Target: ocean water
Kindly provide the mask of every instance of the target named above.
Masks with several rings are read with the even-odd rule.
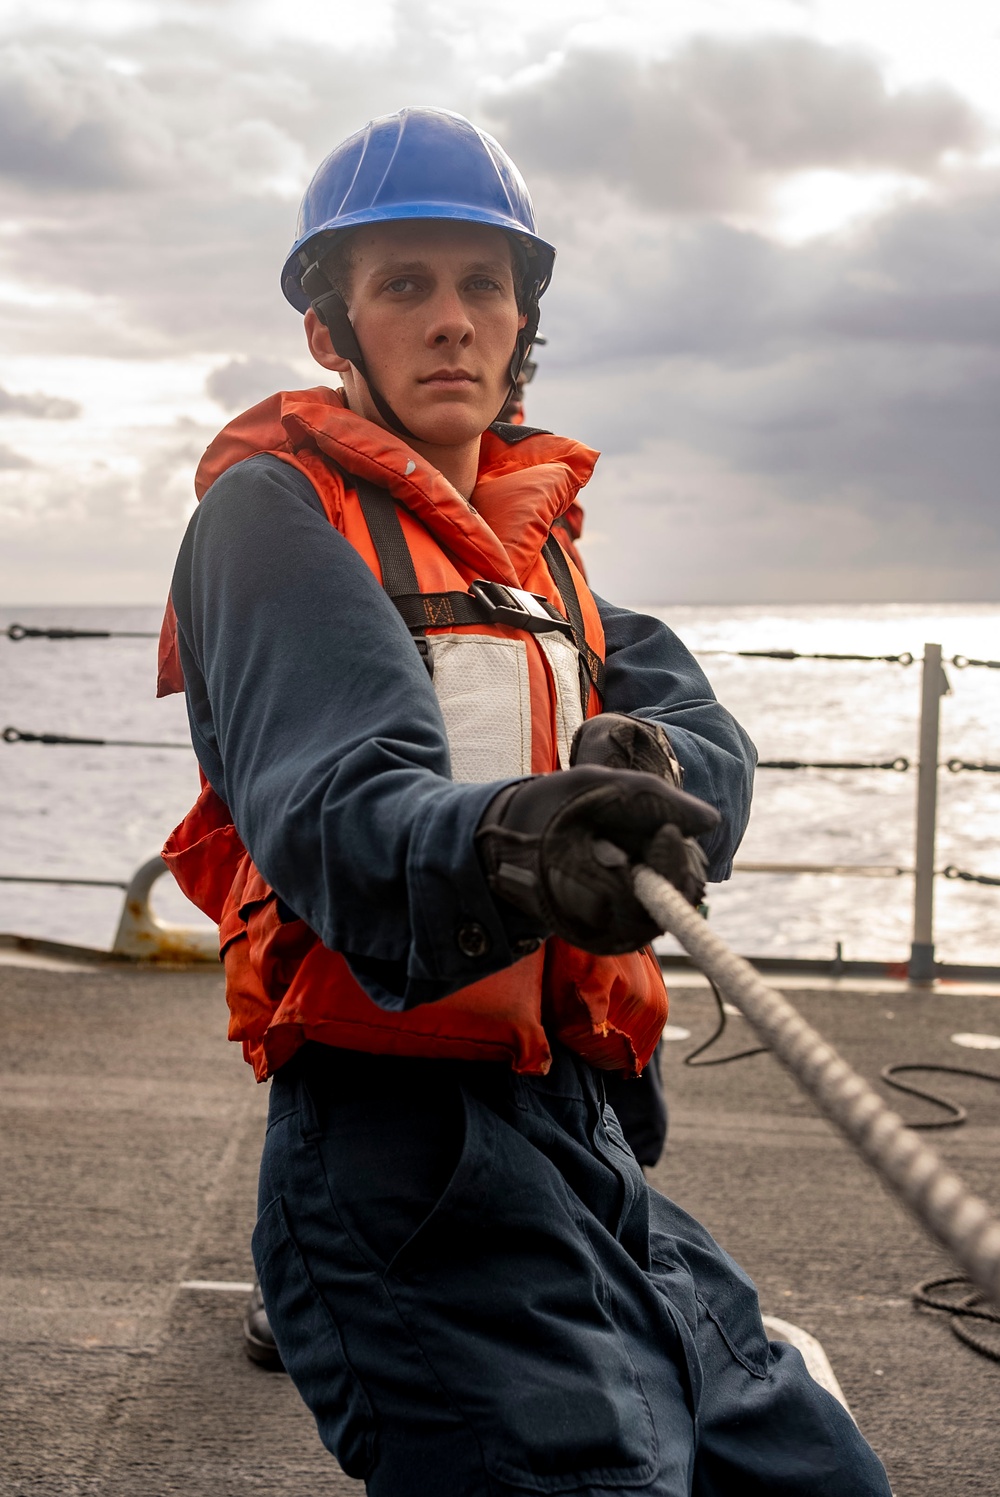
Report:
[[[0,874],[124,879],[157,849],[197,794],[197,770],[191,749],[82,748],[0,743]],[[718,696],[747,727],[764,759],[916,759],[921,667],[879,663],[749,660],[705,653],[702,660]],[[181,698],[154,699],[155,639],[12,643],[0,635],[0,728],[187,744],[186,719]],[[912,879],[739,873],[727,884],[710,888],[711,922],[740,952],[756,955],[830,956],[838,940],[847,958],[905,959],[911,936]],[[912,866],[916,773],[833,771],[760,771],[752,820],[739,857],[745,861]],[[770,648],[921,656],[925,640],[942,644],[945,654],[1000,660],[1000,605],[908,606],[812,606],[655,609],[696,652]],[[122,904],[118,890],[0,883],[0,930],[100,946],[111,944]],[[1000,877],[1000,775],[941,773],[937,864]],[[942,702],[941,758],[1000,761],[1000,671],[947,668],[953,693]],[[1000,963],[1000,890],[939,879],[936,896],[936,941],[941,960]],[[0,608],[0,629],[11,623],[156,631],[158,608]],[[201,920],[166,878],[157,886],[156,905],[167,918]]]

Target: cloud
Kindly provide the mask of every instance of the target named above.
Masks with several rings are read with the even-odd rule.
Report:
[[[23,471],[35,467],[34,463],[28,458],[18,453],[4,444],[0,444],[0,471]]]
[[[10,42],[0,49],[0,173],[35,191],[133,188],[148,180],[171,150],[170,138],[157,119],[158,111],[146,109],[143,85],[109,67],[95,45],[32,47]]]
[[[691,40],[666,59],[648,61],[609,51],[574,49],[525,79],[496,87],[487,103],[508,145],[525,170],[541,171],[563,180],[600,181],[622,190],[644,206],[684,213],[728,212],[760,208],[770,184],[787,173],[819,169],[890,170],[922,176],[937,172],[948,153],[970,151],[983,141],[985,128],[968,102],[940,84],[889,91],[879,65],[865,53],[796,36],[767,36],[753,39],[705,38]]]
[[[543,327],[550,339],[531,389],[528,420],[576,434],[605,453],[586,501],[594,524],[607,537],[590,552],[597,587],[633,601],[810,599],[985,598],[998,596],[1000,537],[996,524],[996,474],[1000,469],[1000,273],[993,251],[1000,229],[1000,175],[981,168],[921,202],[897,206],[850,232],[794,247],[710,219],[677,221],[638,212],[623,198],[604,197],[590,232],[579,228],[544,304]]]
[[[124,74],[110,66],[97,44],[39,37],[33,45],[0,46],[0,176],[8,228],[0,244],[0,275],[29,294],[6,305],[0,294],[0,338],[10,352],[71,351],[129,357],[196,351],[266,353],[299,340],[300,321],[275,292],[281,263],[294,234],[296,203],[316,161],[371,108],[365,85],[374,77],[389,109],[396,103],[391,77],[321,47],[306,53],[291,44],[254,52],[234,36],[221,55],[195,28],[166,28],[132,36],[128,48],[135,71]],[[331,105],[330,75],[343,80]],[[63,289],[74,298],[70,309],[59,296]]]
[[[72,472],[36,467],[17,484],[0,485],[0,596],[8,601],[123,602],[159,602],[166,597],[176,553],[195,500],[192,482],[194,468],[214,430],[188,421],[169,428],[135,432],[129,462],[92,462]]]
[[[281,299],[277,274],[294,232],[295,201],[311,170],[335,141],[373,115],[416,100],[460,109],[495,130],[523,168],[534,193],[542,231],[560,247],[555,279],[542,307],[547,335],[528,416],[605,449],[587,502],[596,582],[624,601],[852,597],[995,595],[1000,562],[992,517],[1000,444],[994,413],[1000,389],[1000,175],[975,153],[988,136],[972,107],[944,85],[895,88],[868,54],[793,36],[691,38],[667,56],[644,57],[562,43],[555,29],[511,28],[487,55],[494,77],[483,86],[485,5],[397,4],[392,38],[377,46],[261,39],[223,5],[224,48],[203,7],[174,7],[168,19],[118,29],[112,40],[64,24],[0,52],[0,176],[9,227],[1,240],[0,337],[11,358],[80,355],[151,361],[198,356],[190,409],[208,415],[196,395],[208,366],[205,394],[228,412],[280,388],[310,383],[300,319]],[[6,486],[10,587],[21,589],[33,546],[78,597],[77,556],[106,589],[119,557],[124,597],[160,596],[190,499],[191,472],[210,430],[121,429],[108,435],[108,471],[57,474],[39,467]],[[920,202],[889,201],[849,231],[790,246],[767,232],[770,197],[805,172],[880,173],[919,185]],[[46,385],[48,375],[4,373],[12,385]],[[92,430],[84,419],[45,437]],[[18,431],[18,444],[49,465]]]
[[[71,420],[80,416],[83,407],[76,401],[39,392],[31,393],[13,393],[0,386],[0,417],[8,415],[47,420]]]
[[[245,409],[279,390],[300,388],[303,384],[302,373],[286,362],[253,357],[234,359],[212,371],[206,379],[205,390],[209,397],[227,410]]]

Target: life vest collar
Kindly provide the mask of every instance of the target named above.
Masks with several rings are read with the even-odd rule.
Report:
[[[346,408],[342,392],[321,386],[304,391],[280,392],[231,421],[208,448],[199,465],[194,486],[199,500],[223,471],[255,453],[268,452],[292,458],[303,446],[321,452],[349,473],[365,478],[385,489],[424,524],[442,546],[486,578],[517,586],[534,564],[555,520],[569,509],[593,471],[598,454],[582,444],[543,432],[510,444],[491,429],[483,435],[477,484],[469,504],[449,481],[400,438]]]

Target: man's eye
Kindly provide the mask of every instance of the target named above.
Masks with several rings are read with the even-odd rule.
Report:
[[[392,293],[404,293],[414,288],[415,284],[414,281],[406,277],[398,277],[387,283],[386,290]]]
[[[497,291],[501,289],[499,283],[494,279],[487,277],[476,277],[470,284],[470,289],[474,291]]]

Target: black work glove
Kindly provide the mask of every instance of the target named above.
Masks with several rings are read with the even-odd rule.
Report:
[[[597,954],[618,954],[640,949],[660,932],[633,892],[633,865],[643,862],[672,882],[692,904],[700,903],[704,890],[705,855],[693,838],[714,828],[720,819],[715,809],[647,772],[580,766],[543,775],[506,788],[487,807],[476,833],[477,846],[493,892],[571,944]]]
[[[659,724],[618,713],[602,713],[583,722],[574,735],[570,751],[570,765],[599,765],[614,769],[629,769],[654,773],[679,788],[683,785],[683,770],[674,753],[666,732]]]

